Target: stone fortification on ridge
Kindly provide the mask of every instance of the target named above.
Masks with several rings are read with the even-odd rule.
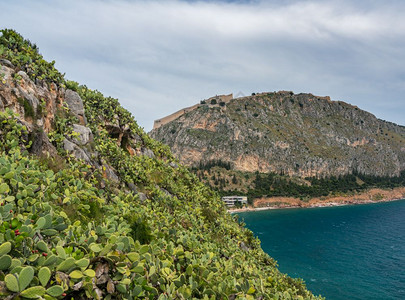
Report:
[[[202,101],[198,104],[192,105],[194,106],[187,107],[167,116],[163,118],[155,120],[154,123],[153,129],[157,129],[162,126],[178,118],[186,113],[194,110],[202,105],[217,106],[219,106],[221,102],[223,103],[227,103],[233,99],[233,93],[226,95],[217,95],[208,99]]]

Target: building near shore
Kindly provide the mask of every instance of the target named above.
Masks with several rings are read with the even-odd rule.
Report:
[[[232,207],[238,204],[238,202],[241,206],[246,205],[247,205],[248,201],[246,196],[225,196],[221,198],[223,199],[222,200],[228,207]]]

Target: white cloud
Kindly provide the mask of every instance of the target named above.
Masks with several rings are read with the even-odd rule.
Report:
[[[379,117],[404,124],[402,114],[405,110],[405,105],[403,100],[405,59],[404,47],[405,23],[405,5],[397,1],[329,1],[281,1],[277,3],[262,1],[234,3],[219,2],[151,1],[78,1],[0,1],[2,26],[14,28],[32,41],[36,42],[47,59],[55,59],[60,70],[67,73],[67,77],[119,99],[123,105],[132,111],[140,124],[150,130],[154,120],[206,97],[217,94],[241,91],[245,93],[283,89],[331,96],[335,99],[344,100],[374,113]]]

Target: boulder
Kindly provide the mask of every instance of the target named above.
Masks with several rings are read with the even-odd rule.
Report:
[[[106,178],[110,180],[115,182],[119,182],[120,180],[118,176],[113,168],[107,164],[103,164],[104,169],[104,173],[103,171],[105,178]]]
[[[150,158],[155,158],[155,155],[153,151],[147,148],[142,148],[141,153],[142,151],[142,155],[144,155]]]
[[[31,153],[39,156],[44,155],[49,155],[50,157],[54,157],[58,156],[57,150],[50,142],[47,135],[42,131],[40,131],[31,134],[33,143],[32,144],[29,150],[30,152]]]
[[[138,196],[138,197],[141,202],[145,202],[143,201],[147,200],[147,198],[145,194],[140,192],[139,191]]]
[[[65,100],[68,105],[69,108],[71,113],[78,118],[81,125],[85,125],[87,124],[87,120],[85,116],[84,108],[82,99],[81,98],[78,93],[69,89],[65,91]]]
[[[71,154],[78,159],[84,160],[85,162],[90,164],[92,163],[91,160],[87,154],[84,150],[74,143],[66,139],[64,139],[63,144],[65,150],[70,154]]]
[[[178,164],[174,162],[170,162],[169,165],[171,167],[175,169],[179,168]]]
[[[0,59],[0,64],[6,66],[10,68],[15,68],[13,64],[8,60],[6,59]]]
[[[75,124],[73,124],[73,131],[79,134],[79,135],[76,139],[75,137],[75,142],[79,145],[86,145],[92,142],[94,138],[92,132],[90,128],[81,125]]]
[[[127,183],[128,188],[135,193],[137,193],[137,188],[135,184],[131,182],[129,183]]]

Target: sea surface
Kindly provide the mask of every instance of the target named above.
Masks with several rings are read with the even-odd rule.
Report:
[[[328,299],[336,300],[345,299],[405,299],[405,199],[386,203],[320,208],[296,209],[286,209],[239,213],[239,216],[246,224],[260,239],[264,250],[272,257],[277,260],[280,270],[292,277],[304,279],[308,288],[316,295],[320,294]]]

